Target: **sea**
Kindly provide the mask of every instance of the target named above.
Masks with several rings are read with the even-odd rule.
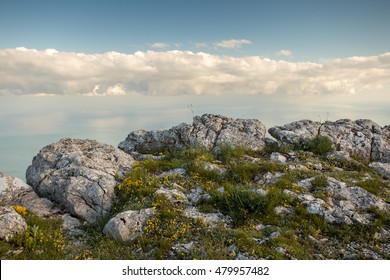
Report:
[[[310,119],[314,121],[334,121],[340,119],[370,119],[382,126],[390,125],[390,96],[385,92],[373,94],[346,96],[319,96],[247,95],[238,93],[234,95],[214,95],[190,96],[186,95],[170,96],[146,96],[138,94],[133,94],[122,96],[58,96],[38,95],[22,96],[10,95],[0,96],[0,172],[25,180],[25,172],[40,149],[65,137],[85,139],[94,139],[98,141],[116,146],[132,131],[140,129],[151,130],[167,129],[183,122],[191,123],[194,116],[206,113],[219,114],[235,118],[252,118],[259,119],[267,128],[303,119]]]

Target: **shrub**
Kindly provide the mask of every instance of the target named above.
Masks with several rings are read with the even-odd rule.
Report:
[[[232,147],[228,145],[222,145],[216,149],[214,153],[215,157],[223,163],[225,164],[230,162],[231,160],[239,158],[243,156],[244,155],[248,154],[249,150],[244,147],[239,146],[235,147]]]
[[[231,185],[227,185],[224,192],[216,192],[212,197],[209,203],[213,204],[223,213],[230,216],[233,220],[233,225],[238,226],[243,225],[251,219],[261,216],[265,211],[268,205],[267,198],[254,191],[253,189],[247,188],[249,186]]]
[[[326,136],[321,135],[317,134],[313,139],[307,140],[302,140],[296,148],[301,149],[305,151],[309,151],[314,153],[315,154],[319,155],[323,155],[329,152],[335,151],[334,150],[334,149],[332,141]]]

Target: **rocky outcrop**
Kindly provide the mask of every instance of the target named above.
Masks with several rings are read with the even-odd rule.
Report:
[[[284,193],[299,200],[306,205],[309,213],[321,215],[326,220],[331,223],[343,223],[350,224],[358,222],[358,223],[369,224],[371,220],[371,215],[366,211],[372,206],[384,211],[390,211],[389,205],[379,198],[362,188],[357,186],[347,187],[346,183],[337,180],[331,177],[327,178],[327,179],[326,191],[329,196],[327,200],[313,196],[309,191],[309,193],[297,194],[290,190],[284,190]],[[311,185],[311,181],[315,178],[309,178],[298,183],[299,186],[305,188],[307,192]]]
[[[390,163],[373,162],[369,164],[369,168],[370,167],[376,171],[384,177],[388,179],[390,179]]]
[[[16,234],[20,233],[24,233],[27,229],[27,224],[26,222],[21,215],[16,212],[11,206],[7,206],[5,207],[0,207],[0,239],[4,239],[7,241],[13,238]]]
[[[105,226],[102,232],[109,237],[114,239],[118,241],[125,242],[130,241],[136,238],[142,234],[147,221],[152,218],[155,214],[155,209],[151,208],[135,211],[130,210],[120,213],[111,219],[109,221]]]
[[[10,176],[4,175],[6,174],[0,172],[0,203],[6,205],[17,205],[25,207],[29,211],[39,216],[44,217],[51,216],[57,211],[54,207],[54,204],[49,200],[45,198],[40,198],[34,191],[32,187],[28,185],[23,181],[17,178]]]
[[[330,138],[334,144],[337,150],[345,151],[352,155],[356,155],[365,160],[383,162],[390,162],[390,127],[386,126],[382,128],[377,124],[370,120],[362,119],[354,121],[347,119],[343,119],[333,122],[327,121],[323,123],[304,120],[290,123],[283,126],[276,126],[269,129],[269,133],[281,143],[286,144],[294,144],[306,139],[312,139],[319,133]]]
[[[134,162],[133,158],[129,155],[118,149],[110,145],[99,143],[93,140],[87,140],[71,139],[67,138],[43,148],[33,160],[32,165],[28,167],[26,174],[27,183],[30,184],[39,196],[44,197],[58,204],[64,208],[72,215],[83,219],[89,223],[93,223],[101,219],[110,210],[114,196],[115,198],[114,189],[116,184],[115,175],[123,175],[130,170]]]
[[[238,146],[243,146],[252,150],[262,150],[265,145],[265,135],[266,131],[265,127],[259,120],[251,119],[234,119],[219,115],[205,114],[200,117],[196,116],[193,120],[193,125],[183,123],[168,130],[154,131],[137,130],[130,133],[124,141],[119,144],[119,148],[128,153],[134,152],[147,153],[153,153],[162,151],[166,149],[173,148],[193,147],[198,146],[211,150],[215,149],[221,145]]]

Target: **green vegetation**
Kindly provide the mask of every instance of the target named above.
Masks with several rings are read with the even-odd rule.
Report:
[[[161,159],[151,159],[137,162],[125,178],[118,178],[119,182],[116,191],[116,200],[109,215],[102,221],[96,224],[82,227],[85,233],[83,237],[71,237],[64,235],[60,228],[60,221],[40,218],[18,209],[26,219],[29,226],[25,234],[16,236],[11,242],[0,241],[0,255],[2,259],[235,259],[240,255],[248,258],[263,259],[321,259],[366,258],[362,250],[350,255],[345,249],[352,243],[368,249],[389,260],[390,255],[382,249],[389,240],[376,238],[381,228],[390,229],[389,213],[373,207],[368,210],[372,215],[372,224],[332,224],[326,221],[323,216],[309,213],[306,206],[297,199],[286,194],[287,190],[296,194],[308,192],[325,201],[328,196],[326,190],[329,176],[346,181],[351,186],[359,186],[389,202],[390,185],[363,163],[319,158],[310,153],[321,155],[333,150],[327,137],[319,136],[304,144],[304,151],[296,151],[297,158],[303,162],[307,160],[321,163],[324,167],[321,171],[311,168],[292,168],[287,165],[268,161],[269,153],[276,150],[281,151],[286,148],[268,146],[263,153],[252,153],[240,148],[223,147],[214,153],[200,148],[166,151]],[[110,218],[125,210],[137,210],[151,207],[156,210],[156,215],[147,222],[143,229],[144,234],[130,242],[122,243],[106,237],[101,231]],[[219,212],[230,218],[230,222],[223,221],[212,226],[206,221],[185,215],[186,203],[170,201],[166,196],[154,194],[162,186],[167,189],[179,188],[182,193],[189,194],[199,187],[206,195],[193,204],[205,215]],[[267,173],[275,174],[280,171],[281,176],[268,183],[258,183]],[[299,181],[313,177],[307,190],[297,185]],[[173,173],[164,173],[177,168],[183,168],[187,174]],[[276,214],[275,207],[283,210]]]
[[[325,155],[326,153],[334,151],[334,149],[332,141],[326,136],[325,136],[318,134],[312,139],[308,140],[304,140],[295,148],[298,150],[308,151],[312,152],[317,155]]]
[[[18,206],[14,206],[15,210],[24,217],[28,225],[27,229],[25,233],[16,235],[9,243],[4,240],[0,240],[0,255],[3,258],[18,259],[64,259],[67,255],[67,249],[68,241],[64,238],[61,226],[61,221],[57,219],[47,219],[38,217],[27,211],[24,207]]]

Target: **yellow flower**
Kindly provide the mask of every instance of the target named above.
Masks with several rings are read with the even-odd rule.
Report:
[[[17,212],[22,215],[25,215],[27,213],[27,209],[26,208],[22,206],[16,205],[17,206],[12,206],[16,212]]]

